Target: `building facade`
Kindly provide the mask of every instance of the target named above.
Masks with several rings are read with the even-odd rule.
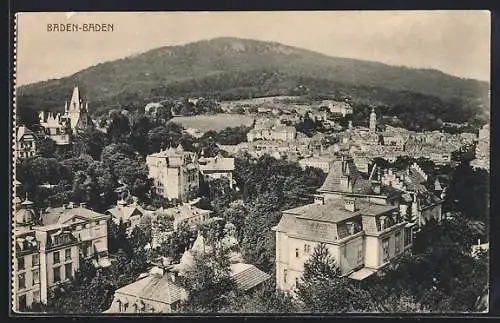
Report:
[[[83,204],[79,206],[67,205],[61,208],[49,208],[37,216],[35,211],[31,208],[33,203],[26,199],[15,211],[16,225],[14,232],[15,246],[14,250],[13,279],[14,287],[13,291],[14,307],[15,311],[22,311],[28,309],[35,303],[46,303],[52,289],[62,283],[71,279],[80,266],[80,256],[91,261],[96,267],[106,267],[111,264],[108,258],[107,223],[108,216],[89,210]],[[37,226],[33,223],[36,217]]]
[[[233,174],[235,166],[234,162],[234,158],[228,158],[218,155],[215,157],[207,158],[203,157],[199,159],[199,163],[200,171],[203,175],[207,177],[216,179],[221,178],[228,178],[230,187],[232,188],[234,184],[233,178]]]
[[[411,232],[406,227],[397,207],[389,205],[378,205],[354,197],[344,196],[339,199],[324,195],[316,199],[315,203],[284,211],[281,219],[277,226],[272,229],[276,232],[276,279],[277,289],[293,292],[297,285],[301,281],[305,263],[311,256],[315,247],[320,243],[324,243],[335,261],[342,275],[358,280],[363,280],[383,267],[411,248]]]
[[[16,159],[22,159],[37,156],[37,150],[36,137],[34,133],[29,129],[25,126],[19,126],[16,130]]]
[[[197,196],[199,188],[199,166],[198,159],[195,153],[185,151],[180,144],[176,149],[170,148],[147,156],[146,161],[149,171],[149,177],[154,179],[154,185],[158,194],[169,199],[175,199],[185,201],[192,197]]]

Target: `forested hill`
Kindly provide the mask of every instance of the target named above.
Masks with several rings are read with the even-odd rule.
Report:
[[[377,101],[380,94],[408,92],[434,97],[443,101],[459,101],[471,106],[487,108],[488,83],[454,77],[435,70],[406,68],[353,59],[330,57],[319,53],[275,43],[235,38],[218,38],[179,46],[162,47],[138,55],[93,66],[68,77],[22,86],[17,91],[19,109],[29,108],[61,111],[75,84],[79,85],[94,112],[104,111],[116,107],[134,108],[153,100],[159,100],[169,97],[193,95],[215,96],[219,99],[230,99],[283,94],[304,94],[296,91],[306,91],[310,94],[348,94],[355,99],[359,91],[361,96],[372,95]]]

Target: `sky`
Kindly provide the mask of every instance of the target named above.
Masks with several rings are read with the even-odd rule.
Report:
[[[17,15],[16,84],[21,85],[67,76],[99,63],[125,57],[163,46],[180,45],[195,41],[220,37],[235,37],[278,42],[315,51],[332,56],[378,61],[392,65],[436,69],[452,75],[490,81],[490,11],[287,11],[281,12],[135,12],[21,13]],[[113,32],[47,32],[47,24],[68,24],[113,23]]]

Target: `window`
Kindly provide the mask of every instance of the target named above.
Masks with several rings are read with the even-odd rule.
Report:
[[[40,303],[40,292],[39,290],[35,290],[34,292],[33,290],[33,302],[36,303]]]
[[[26,309],[27,308],[27,304],[26,295],[21,295],[19,298],[19,310],[21,310],[21,311]]]
[[[297,276],[295,279],[295,287],[298,287],[299,283],[299,279]]]
[[[413,237],[411,237],[412,229],[410,228],[405,228],[404,235],[404,245],[406,246],[410,244],[412,240],[411,238]]]
[[[71,249],[66,249],[65,252],[65,259],[66,261],[71,260]]]
[[[401,232],[397,232],[395,236],[395,253],[398,254],[400,253],[401,249]]]
[[[299,250],[297,247],[295,250],[295,255],[297,259],[299,256]]]
[[[24,289],[26,287],[25,280],[25,273],[22,273],[18,275],[18,288],[20,289]]]
[[[69,263],[65,265],[65,278],[67,279],[71,279],[72,277],[72,263]]]
[[[358,263],[361,262],[362,262],[363,258],[363,246],[360,244],[358,247]]]
[[[53,263],[56,264],[60,263],[60,256],[59,251],[57,251],[53,253]]]
[[[389,238],[385,238],[382,242],[383,259],[383,263],[385,263],[389,261]]]
[[[56,284],[58,282],[61,281],[61,269],[60,271],[61,267],[59,266],[54,268],[53,269],[53,275],[54,279],[53,279]]]
[[[39,282],[39,269],[34,269],[32,272],[33,281],[33,285],[38,284]]]
[[[33,254],[32,257],[32,266],[38,266],[39,264],[39,255],[37,254]]]
[[[25,265],[24,256],[20,258],[18,258],[18,270],[23,270],[25,269]]]
[[[287,283],[287,269],[284,269],[283,274],[283,282],[286,283]]]
[[[310,245],[306,244],[304,246],[304,253],[309,254],[310,252]]]

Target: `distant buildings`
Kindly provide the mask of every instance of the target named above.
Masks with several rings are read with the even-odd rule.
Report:
[[[442,221],[442,205],[443,201],[439,196],[442,192],[442,187],[436,178],[433,190],[428,190],[426,186],[428,182],[428,175],[420,168],[418,164],[414,163],[405,170],[401,171],[395,171],[391,169],[382,170],[381,180],[381,184],[390,186],[403,192],[401,207],[406,221],[411,225],[415,225],[419,228],[431,220]]]
[[[216,157],[212,157],[208,158],[202,157],[199,160],[199,167],[202,174],[210,178],[226,178],[229,180],[229,184],[232,189],[233,185],[233,174],[235,166],[234,158],[226,158],[221,155],[217,155]]]
[[[16,227],[14,231],[14,241],[15,245],[14,254],[15,261],[13,266],[14,282],[13,296],[15,300],[14,306],[17,311],[25,310],[35,303],[46,303],[49,291],[61,283],[73,277],[80,265],[79,261],[80,255],[87,259],[91,259],[95,266],[106,267],[110,265],[107,248],[107,216],[89,210],[83,204],[78,207],[71,205],[54,209],[50,208],[38,215],[33,208],[33,203],[27,199],[23,202],[18,204],[14,216],[16,220]]]
[[[154,183],[157,194],[165,197],[169,199],[176,199],[186,202],[189,198],[198,195],[199,183],[199,165],[196,153],[185,151],[180,144],[176,149],[170,148],[147,156],[146,161],[149,171],[149,177],[154,179]]]
[[[353,109],[352,107],[349,103],[345,102],[326,100],[322,102],[321,101],[320,108],[324,107],[329,109],[330,113],[342,115],[342,117],[346,117],[348,115],[352,115],[353,113]]]
[[[472,166],[476,168],[481,168],[489,170],[490,158],[490,125],[486,123],[479,131],[476,146],[475,155],[475,159],[471,163]]]
[[[254,128],[247,133],[247,138],[248,142],[252,142],[258,140],[286,141],[293,141],[295,138],[297,133],[295,127],[291,126],[282,125],[279,120],[273,123],[272,120],[264,119],[260,119],[255,122]]]
[[[31,130],[24,126],[19,126],[16,130],[16,159],[22,159],[36,156],[37,152],[37,142],[35,135]]]
[[[330,169],[331,158],[332,157],[323,155],[324,156],[314,156],[306,158],[300,159],[299,161],[299,165],[304,169],[307,167],[312,167],[321,169],[324,173],[328,173]]]

